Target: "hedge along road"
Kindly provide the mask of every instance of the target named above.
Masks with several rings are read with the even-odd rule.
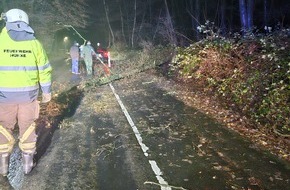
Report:
[[[235,133],[226,129],[220,124],[192,107],[187,106],[176,98],[177,95],[172,87],[175,84],[153,73],[142,73],[137,76],[113,82],[111,86],[105,85],[89,89],[84,92],[73,116],[63,120],[58,129],[53,134],[50,145],[39,160],[38,164],[30,174],[19,178],[15,177],[9,181],[15,189],[101,189],[124,189],[129,190],[137,189],[141,190],[156,189],[289,189],[289,164],[281,162],[266,152],[261,151]],[[111,92],[113,87],[115,94]],[[115,100],[118,96],[120,101]],[[163,88],[167,86],[171,88]]]

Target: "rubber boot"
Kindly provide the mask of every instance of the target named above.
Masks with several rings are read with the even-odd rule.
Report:
[[[8,153],[3,153],[1,154],[0,155],[0,174],[4,176],[7,176],[9,167],[9,162],[10,154]]]
[[[32,153],[22,153],[23,165],[24,174],[29,174],[34,166],[33,159],[34,154]]]

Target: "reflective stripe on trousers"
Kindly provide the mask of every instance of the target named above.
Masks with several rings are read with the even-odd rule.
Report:
[[[21,145],[26,144],[29,146],[20,146],[23,147],[27,147],[27,151],[25,148],[25,151],[32,152],[30,151],[35,151],[35,145],[37,138],[37,136],[35,132],[35,127],[31,130],[30,134],[28,134],[26,139],[22,138],[25,133],[39,116],[39,104],[37,101],[33,101],[33,102],[17,104],[0,104],[0,125],[2,125],[12,136],[12,131],[14,130],[16,123],[18,124],[19,128],[19,138],[22,139]],[[0,145],[1,145],[9,143],[9,140],[2,134],[0,134]],[[30,145],[35,144],[32,146]]]

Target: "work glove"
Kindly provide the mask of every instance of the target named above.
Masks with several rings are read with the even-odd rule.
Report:
[[[44,93],[43,92],[42,97],[41,103],[48,103],[51,99],[51,93]]]

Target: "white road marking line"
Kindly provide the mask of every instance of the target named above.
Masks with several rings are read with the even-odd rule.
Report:
[[[133,121],[124,105],[121,100],[119,96],[115,91],[115,89],[111,83],[109,83],[109,85],[118,102],[130,125],[140,146],[145,156],[148,157],[147,149],[148,151],[149,149],[143,142],[143,140],[140,133],[139,132]],[[151,166],[152,170],[156,176],[156,178],[161,186],[161,190],[170,190],[172,189],[168,184],[162,177],[162,172],[158,166],[155,160],[148,160]]]

